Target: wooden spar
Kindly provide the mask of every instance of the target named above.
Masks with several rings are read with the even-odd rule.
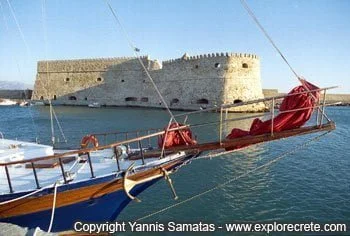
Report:
[[[267,142],[289,137],[302,135],[325,131],[330,131],[335,129],[335,122],[329,122],[321,126],[317,125],[315,126],[303,127],[295,129],[278,132],[274,132],[273,136],[269,133],[260,135],[250,136],[246,136],[241,138],[237,138],[229,140],[228,139],[224,140],[220,143],[221,142],[212,142],[200,144],[192,145],[180,146],[166,149],[166,153],[174,153],[180,151],[184,151],[195,150],[200,152],[225,148],[233,147],[238,145],[241,146],[251,145],[264,142]],[[153,151],[149,151],[144,153],[143,152],[144,158],[151,158],[156,156],[160,154],[160,150]],[[128,158],[131,160],[135,160],[140,159],[140,155],[136,155]]]
[[[187,115],[200,113],[217,110],[221,108],[229,108],[242,106],[252,104],[269,101],[273,99],[277,100],[278,99],[284,98],[289,96],[293,96],[306,93],[322,91],[336,88],[339,86],[334,86],[332,87],[328,87],[312,90],[310,90],[302,92],[277,96],[264,98],[255,100],[247,101],[248,102],[232,103],[224,104],[219,107],[206,108],[205,110],[201,110],[184,113],[174,115],[174,117],[178,117]]]

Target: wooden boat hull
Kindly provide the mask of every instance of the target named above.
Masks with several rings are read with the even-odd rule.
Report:
[[[56,204],[54,219],[52,230],[54,232],[68,230],[73,228],[75,222],[79,221],[84,222],[103,222],[115,220],[120,213],[127,205],[131,200],[127,195],[124,189],[123,182],[124,173],[116,177],[116,174],[71,184],[68,184],[57,187]],[[0,205],[0,221],[5,222],[12,223],[20,226],[32,228],[39,227],[44,230],[48,230],[52,211],[54,192],[54,187],[41,191],[39,196],[30,197],[2,205]],[[128,177],[128,179],[135,181],[141,181],[145,180],[145,182],[138,184],[129,191],[132,196],[136,196],[162,178],[162,168],[170,172],[174,171],[185,162],[194,156],[191,154],[151,169],[139,172]],[[28,193],[14,193],[0,196],[0,202],[2,202],[19,197]]]

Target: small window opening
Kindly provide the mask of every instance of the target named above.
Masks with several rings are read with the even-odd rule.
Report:
[[[195,68],[198,69],[199,67],[199,65],[195,65]]]
[[[148,102],[149,101],[148,97],[142,97],[141,100],[143,102]]]
[[[125,82],[124,78],[123,80],[122,78],[121,82]]]
[[[76,100],[78,99],[74,96],[70,96],[69,99],[70,100]]]
[[[221,66],[221,64],[220,63],[216,63],[215,66],[215,68],[220,68]]]
[[[99,77],[95,80],[97,80],[97,82],[101,82],[102,80],[103,79]]]
[[[53,97],[53,100],[57,100],[57,96],[55,94]]]
[[[179,102],[179,99],[175,98],[171,100],[170,105],[173,106],[171,105],[175,104]]]
[[[209,104],[209,101],[206,99],[199,99],[198,101],[197,99],[197,104]]]
[[[66,79],[65,77],[65,82],[69,82],[70,80],[71,79],[67,77]]]
[[[87,101],[89,99],[86,97],[83,99]]]
[[[234,104],[243,102],[243,101],[239,99],[235,99],[233,102]]]
[[[43,96],[40,96],[40,100],[44,100]]]
[[[247,63],[243,63],[242,66],[242,68],[248,68],[248,64]]]
[[[125,98],[125,101],[137,101],[137,98],[135,97],[129,97]]]

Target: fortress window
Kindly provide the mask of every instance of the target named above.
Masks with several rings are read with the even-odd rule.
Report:
[[[70,100],[76,100],[78,99],[74,96],[70,96],[69,99]]]
[[[55,94],[53,97],[53,100],[57,100],[57,96]]]
[[[216,63],[215,66],[215,68],[220,68],[221,66],[221,64],[220,63]]]
[[[209,101],[206,99],[199,99],[198,101],[197,99],[197,104],[209,104]]]
[[[87,96],[86,98],[85,96],[84,100],[88,100]]]
[[[98,77],[96,80],[97,82],[101,82],[102,80],[102,78]]]
[[[148,97],[142,97],[141,100],[143,102],[148,102],[149,101]]]
[[[71,79],[67,77],[66,79],[65,77],[65,82],[69,82],[70,80]]]
[[[175,98],[171,100],[170,105],[171,105],[175,104],[179,102],[179,99]]]
[[[242,66],[242,68],[248,68],[248,64],[247,63],[243,63]]]
[[[121,82],[125,82],[124,78],[123,80],[122,78]]]
[[[137,98],[135,97],[129,97],[125,98],[125,101],[137,101]]]
[[[234,104],[243,102],[243,101],[239,99],[235,99],[233,102]]]
[[[40,100],[44,100],[43,96],[40,96]]]
[[[195,68],[198,69],[199,67],[199,65],[195,65]]]

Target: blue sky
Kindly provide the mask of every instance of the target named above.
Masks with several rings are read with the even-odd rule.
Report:
[[[294,76],[248,15],[238,0],[137,0],[123,1],[109,0],[118,13],[123,24],[134,44],[141,49],[141,53],[149,55],[154,59],[164,60],[181,57],[186,51],[191,55],[216,52],[240,52],[255,53],[261,58],[262,80],[263,88],[277,88],[281,91],[287,91],[298,83]],[[350,0],[247,0],[248,4],[297,72],[312,82],[322,87],[334,85],[340,86],[335,93],[350,93]],[[62,59],[131,56],[132,52],[120,30],[117,26],[104,0],[46,0],[48,50],[47,59]],[[25,46],[17,29],[6,0],[0,0],[4,10],[0,20],[0,80],[23,81],[27,83],[34,83],[36,70],[36,61],[45,59],[45,44],[41,13],[42,0],[10,0],[28,45],[29,51]],[[9,31],[6,31],[3,15],[9,24]],[[18,63],[21,73],[17,71],[16,60]]]

